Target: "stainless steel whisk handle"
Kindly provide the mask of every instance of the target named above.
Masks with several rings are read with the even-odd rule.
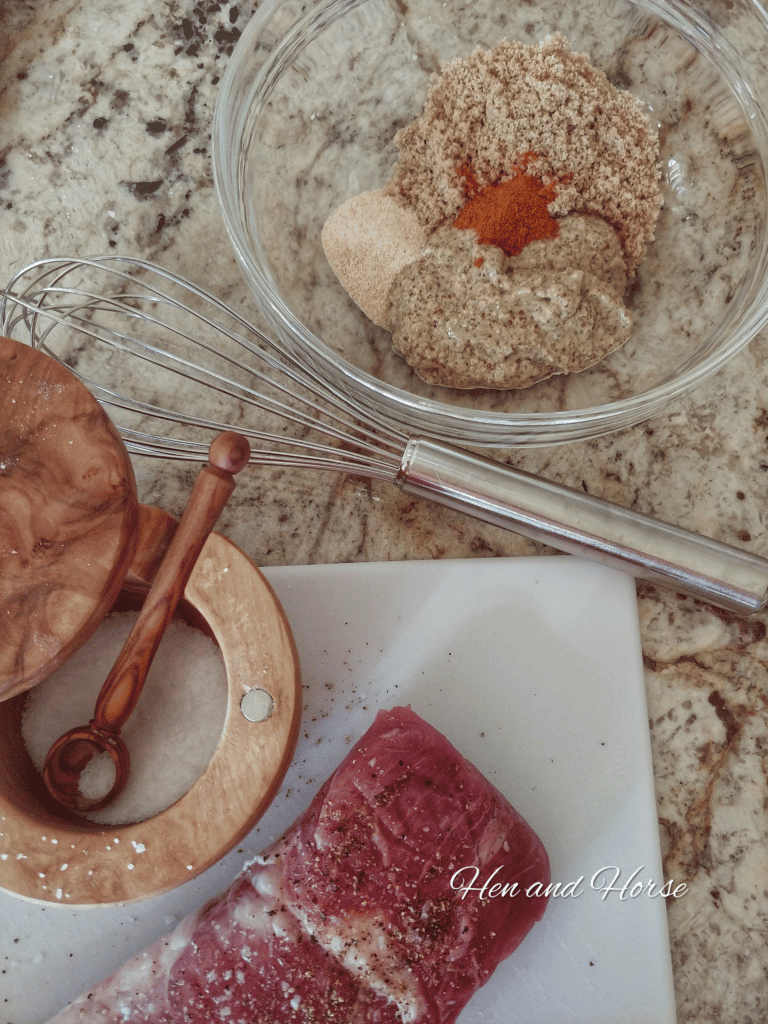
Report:
[[[423,497],[561,550],[628,572],[635,577],[675,589],[739,614],[751,614],[763,608],[768,600],[768,560],[723,543],[625,509],[611,503],[431,439],[413,438],[406,445],[396,483],[404,492]]]

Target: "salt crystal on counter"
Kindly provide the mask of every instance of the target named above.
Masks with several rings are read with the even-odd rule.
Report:
[[[130,752],[131,766],[128,781],[118,798],[102,810],[89,813],[88,817],[102,824],[120,824],[148,819],[180,799],[201,775],[211,759],[221,735],[227,707],[226,668],[219,648],[207,635],[181,621],[172,620],[161,642],[137,706],[121,732]],[[96,699],[137,618],[137,612],[117,612],[109,615],[89,640],[63,666],[29,692],[22,717],[22,735],[34,765],[41,771],[50,746],[68,729],[87,723],[93,716]],[[114,770],[108,755],[94,759],[81,776],[81,792],[105,792],[105,771]]]

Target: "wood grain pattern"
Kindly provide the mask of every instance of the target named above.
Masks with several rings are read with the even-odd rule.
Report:
[[[137,504],[133,468],[120,436],[98,403],[70,371],[43,353],[9,339],[0,337],[0,701],[33,686],[69,657],[92,633],[114,601],[133,556],[137,530]]]
[[[218,642],[227,668],[228,704],[221,739],[207,768],[185,796],[153,819],[121,826],[103,826],[68,814],[54,804],[22,743],[20,725],[26,693],[20,693],[0,706],[0,887],[26,897],[56,904],[86,905],[120,903],[160,893],[187,881],[216,862],[253,828],[278,791],[295,749],[301,714],[301,684],[298,658],[290,627],[271,587],[242,551],[218,533],[209,535],[185,590],[179,613],[189,623],[205,630]],[[177,526],[170,515],[139,505],[140,532],[137,553],[118,601],[120,607],[137,607]],[[275,710],[265,722],[249,722],[239,710],[243,695],[254,686],[269,690]],[[66,851],[67,870],[61,873],[62,853]]]
[[[96,703],[92,725],[110,732],[119,732],[134,709],[139,697],[150,666],[207,538],[236,486],[233,474],[240,472],[247,464],[250,453],[249,443],[242,435],[227,432],[218,436],[211,445],[209,461],[199,473],[179,524],[165,557],[158,568],[140,615],[126,643],[102,688]]]
[[[234,474],[239,472],[249,463],[250,447],[246,437],[233,432],[223,432],[212,442],[208,463],[200,470],[179,525],[153,580],[132,630],[102,686],[91,719],[67,731],[51,747],[45,760],[43,776],[50,793],[65,806],[82,813],[103,808],[113,802],[125,786],[130,772],[130,752],[120,732],[138,703],[151,665],[206,540],[235,487]],[[87,764],[100,754],[108,754],[115,766],[115,779],[109,791],[96,796],[85,796],[80,789],[80,778]]]

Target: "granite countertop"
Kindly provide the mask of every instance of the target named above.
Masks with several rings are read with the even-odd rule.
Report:
[[[235,44],[256,5],[185,0],[25,0],[0,0],[0,282],[34,259],[49,255],[115,253],[145,257],[207,285],[222,297],[243,301],[244,288],[219,215],[212,176],[209,131],[219,81]],[[687,884],[685,897],[667,901],[679,1022],[746,1024],[764,1019],[768,996],[768,816],[765,791],[768,771],[767,614],[741,619],[680,595],[640,584],[638,601],[665,877]],[[768,335],[760,335],[712,381],[663,416],[600,440],[526,451],[514,460],[521,468],[758,553],[768,553],[768,522],[762,510],[768,476]],[[219,526],[259,565],[552,554],[533,543],[402,494],[385,484],[346,477],[277,471],[255,473],[243,482]],[[195,468],[136,459],[139,500],[179,513]]]

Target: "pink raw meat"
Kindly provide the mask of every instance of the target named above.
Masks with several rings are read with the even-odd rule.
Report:
[[[54,1018],[55,1024],[148,1022],[164,1024],[451,1024],[474,992],[487,981],[500,961],[513,952],[544,911],[548,897],[535,891],[550,883],[548,858],[540,840],[505,798],[435,730],[407,707],[382,712],[292,827],[242,872],[226,892]],[[478,891],[492,875],[492,884],[517,886],[516,895]]]

